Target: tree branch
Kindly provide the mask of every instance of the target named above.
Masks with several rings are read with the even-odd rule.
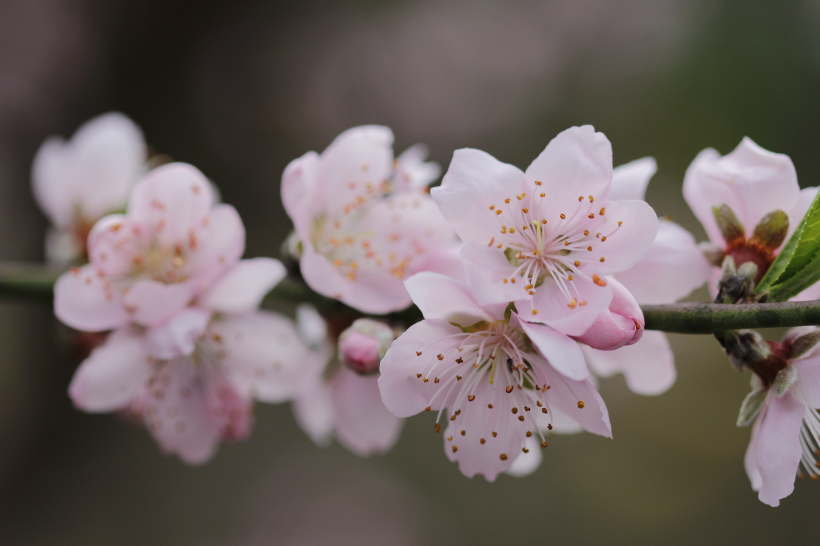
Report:
[[[647,330],[658,330],[671,333],[708,334],[728,330],[775,327],[791,327],[807,325],[820,325],[820,300],[805,302],[788,302],[732,305],[707,303],[685,303],[642,306]],[[0,300],[52,301],[54,282],[63,271],[43,264],[0,262]],[[285,279],[268,294],[264,303],[284,302],[293,304],[309,303],[326,312],[346,312],[360,315],[362,314],[335,300],[319,295],[308,288],[303,282],[292,279]],[[387,318],[409,324],[421,319],[421,314],[416,307],[412,306],[407,310],[389,315]]]

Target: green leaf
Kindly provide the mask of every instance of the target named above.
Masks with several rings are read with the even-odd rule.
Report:
[[[819,191],[808,211],[755,290],[758,293],[769,292],[769,301],[784,301],[796,295],[816,282],[820,279],[820,193]]]

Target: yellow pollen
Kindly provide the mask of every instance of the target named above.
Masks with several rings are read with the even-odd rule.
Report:
[[[497,437],[497,432],[492,432],[492,435],[493,437]]]
[[[542,182],[538,181],[535,181],[535,185],[540,186],[542,185]]]
[[[544,219],[540,222],[543,224],[547,224],[547,221],[548,220]]]
[[[526,435],[527,437],[531,437],[532,436],[532,432],[531,431],[527,431]]]
[[[606,240],[606,236],[604,236],[601,238],[601,242],[607,241]]]
[[[534,309],[532,309],[532,313],[533,315],[537,315],[538,314],[538,310]]]
[[[503,279],[503,281],[506,285],[508,282],[508,280],[507,279]]]
[[[453,453],[457,452],[457,446],[453,445],[452,448]]]
[[[443,356],[442,354],[438,354],[437,357],[437,359],[441,361],[442,359],[443,361]]]
[[[503,234],[507,232],[507,228],[506,226],[502,226],[501,230],[499,231]]]
[[[335,259],[333,263],[334,266],[339,267],[343,266],[344,262],[342,260],[338,259]]]
[[[579,305],[582,306],[586,306],[588,302],[586,300],[582,300],[584,301],[581,301]]]
[[[523,288],[526,290],[532,289],[535,286],[532,284],[530,284],[526,286]]]
[[[489,209],[492,210],[496,209],[495,208],[495,205],[490,205]]]
[[[510,229],[509,227],[509,232],[511,233],[515,233],[515,229],[516,228],[512,227]]]
[[[572,275],[568,275],[567,279],[569,280],[567,281],[571,281],[573,280],[573,276]]]
[[[510,203],[510,198],[506,198],[505,201],[505,203]]]
[[[589,199],[590,203],[593,203],[594,201],[593,195],[592,197],[590,194]]]
[[[500,209],[496,211],[497,216],[498,215],[502,214],[502,209],[501,211]]]
[[[465,436],[466,435],[466,431],[464,430],[462,430],[461,433],[462,436]]]
[[[570,242],[568,241],[566,241],[564,242],[565,246],[569,246],[570,244]]]
[[[518,413],[518,409],[517,407],[513,407],[511,411],[512,411],[513,414],[517,414]]]
[[[542,412],[543,414],[547,414],[548,412],[546,408],[542,408]]]
[[[602,207],[599,212],[600,215],[605,215],[605,208]]]
[[[492,237],[490,243],[489,241],[488,247],[492,246],[494,243],[494,237]]]
[[[533,255],[537,255],[539,254],[537,250],[534,250],[533,253]]]
[[[588,216],[588,218],[593,219],[594,219],[594,213],[590,213]]]
[[[634,323],[635,321],[636,330],[640,330],[641,329],[641,325],[637,321],[633,319]]]
[[[561,219],[565,219],[566,217],[564,214],[560,214],[560,217]]]
[[[541,193],[540,196],[541,197],[545,197],[545,193]]]
[[[512,392],[514,388],[511,384],[510,386],[509,386],[505,389],[508,394]]]
[[[522,208],[522,212],[526,213],[524,214],[528,213],[528,209],[526,208]]]
[[[497,248],[500,248],[498,249],[502,248],[503,244],[501,243],[500,242],[497,246]]]
[[[522,423],[525,419],[526,418],[522,415],[518,417],[519,421],[522,421]]]
[[[583,401],[579,401],[577,405],[579,409],[583,409],[585,407],[585,403]]]
[[[429,406],[425,408],[425,411],[429,411],[427,412],[431,411],[431,406]]]
[[[527,230],[528,228],[528,226],[524,225],[522,228],[522,230]]]
[[[489,409],[493,409],[493,405],[492,404],[488,404],[488,407]]]
[[[540,445],[541,447],[541,449],[545,449],[548,445],[545,441],[542,441]]]
[[[500,460],[505,461],[506,461],[508,457],[507,456],[506,454],[502,453],[500,456]]]
[[[607,285],[607,284],[603,279],[602,280],[598,274],[594,274],[592,278],[594,283],[599,286],[603,287]]]
[[[513,278],[512,280],[511,278],[511,283],[515,284],[516,282],[517,281]]]
[[[436,433],[439,433],[441,429],[440,424],[436,423],[434,427]]]
[[[584,231],[584,236],[588,236],[589,235],[589,231],[587,230]]]
[[[605,260],[605,258],[603,257],[602,258],[601,256],[600,261],[602,264]]]
[[[592,251],[592,246],[590,246],[586,249],[589,251]]]
[[[623,222],[621,221],[619,221],[618,224],[619,228],[621,226]]]
[[[569,304],[566,306],[571,309],[575,309],[577,306],[577,299],[575,298],[573,298]]]
[[[439,378],[435,378],[434,381],[435,384],[438,384],[440,382]]]
[[[579,267],[580,265],[580,261],[577,261],[577,259],[574,263],[575,267]]]
[[[522,450],[524,453],[528,453],[530,451],[526,448],[522,448]]]
[[[580,201],[578,202],[582,202],[584,198],[582,197],[584,196],[579,196],[578,200]]]
[[[468,401],[474,401],[475,399],[475,395],[469,395],[468,397]]]
[[[481,437],[480,442],[482,445],[485,444],[486,441],[483,437],[482,439]]]

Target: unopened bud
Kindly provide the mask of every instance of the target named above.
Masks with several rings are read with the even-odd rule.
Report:
[[[725,256],[722,266],[721,275],[718,284],[718,294],[715,300],[716,303],[737,303],[745,299],[751,295],[755,285],[755,280],[758,273],[758,268],[756,264],[752,262],[745,262],[737,269],[734,260],[731,256]]]
[[[731,208],[724,204],[717,206],[713,206],[712,210],[715,220],[723,238],[727,245],[731,244],[735,242],[745,240],[745,228]]]
[[[369,319],[358,319],[340,335],[338,349],[339,360],[359,374],[368,375],[378,371],[380,362],[391,345],[394,338],[394,332],[387,324]]]
[[[761,362],[766,361],[772,354],[772,350],[768,342],[757,332],[753,330],[740,330],[738,331],[727,331],[722,333],[718,339],[721,343],[731,363],[738,371],[742,371],[747,368],[755,370]]]
[[[765,248],[772,250],[778,249],[785,239],[789,226],[789,219],[787,214],[780,210],[776,210],[767,214],[757,225],[752,236],[751,241],[759,244]]]

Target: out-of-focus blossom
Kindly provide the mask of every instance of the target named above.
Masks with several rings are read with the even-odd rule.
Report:
[[[683,228],[670,220],[661,218],[656,236],[646,253],[630,268],[614,275],[613,288],[623,285],[639,304],[671,303],[685,296],[708,280],[711,273],[711,267],[704,257],[693,236]],[[654,331],[645,332],[638,343],[613,351],[601,351],[588,346],[581,346],[588,364],[595,374],[606,378],[616,373],[623,373],[630,389],[638,394],[655,395],[670,389],[676,378],[674,357],[665,334]],[[655,159],[643,158],[618,167],[614,171],[610,195],[611,199],[634,199],[643,200],[648,183],[657,170]]]
[[[568,337],[543,325],[520,321],[515,313],[505,316],[506,303],[480,305],[471,290],[452,279],[436,273],[420,273],[406,282],[414,301],[426,318],[413,326],[394,342],[382,362],[379,384],[385,406],[401,418],[425,411],[438,411],[435,431],[441,431],[439,420],[444,409],[448,410],[450,423],[444,432],[445,452],[450,460],[458,462],[460,470],[469,478],[479,473],[492,482],[499,473],[509,470],[516,459],[523,456],[536,457],[525,442],[535,434],[542,449],[548,446],[540,430],[550,428],[551,412],[557,409],[591,432],[612,437],[608,413],[603,401],[588,379],[588,372],[578,345]],[[516,466],[528,466],[525,460]]]
[[[145,175],[132,190],[127,213],[106,216],[94,225],[88,239],[89,264],[61,275],[55,286],[55,313],[60,320],[74,328],[86,331],[104,331],[132,324],[148,327],[167,321],[189,305],[204,289],[236,264],[244,251],[245,235],[243,224],[234,207],[224,204],[215,204],[211,185],[199,170],[187,164],[173,163],[158,168]],[[242,275],[254,276],[254,267],[246,265],[232,270],[232,276],[238,276],[235,289],[223,294],[212,290],[208,297],[219,299],[226,310],[243,309],[258,296],[259,285],[243,282]]]
[[[420,149],[413,148],[400,157],[395,172],[392,148],[393,134],[387,127],[365,126],[351,129],[339,135],[321,155],[311,151],[288,165],[282,178],[282,200],[302,244],[300,264],[303,277],[312,289],[367,313],[382,314],[406,308],[411,302],[402,282],[415,272],[430,270],[446,271],[457,266],[454,256],[458,241],[429,195],[420,191],[406,191],[403,186],[414,188],[428,184],[435,168],[422,162]]]
[[[40,207],[48,217],[52,225],[47,237],[46,252],[48,260],[57,263],[72,263],[83,259],[86,253],[86,240],[92,226],[103,216],[125,209],[130,191],[138,179],[147,159],[147,148],[140,130],[130,119],[120,113],[109,113],[90,120],[80,127],[70,140],[54,136],[45,141],[36,154],[32,169],[32,178],[34,195]]]
[[[310,375],[312,379],[300,391],[293,404],[294,414],[299,425],[318,445],[327,446],[335,436],[345,448],[358,455],[365,456],[387,452],[397,441],[404,422],[388,411],[381,399],[377,375],[362,375],[345,366],[330,361],[334,351],[331,343],[325,336],[326,329],[322,318],[311,306],[301,306],[297,313],[299,329],[304,341],[312,345],[313,352],[328,369]]]
[[[572,127],[556,136],[525,173],[478,150],[464,149],[456,151],[442,186],[431,191],[442,212],[464,242],[461,253],[478,301],[486,304],[514,301],[522,320],[543,323],[568,335],[583,335],[612,301],[612,290],[603,276],[629,269],[644,254],[656,235],[658,222],[655,212],[642,200],[610,200],[612,176],[612,153],[609,141],[590,126]]]
[[[754,490],[759,492],[759,499],[768,505],[778,506],[781,499],[792,493],[796,474],[803,479],[804,474],[798,473],[800,466],[815,481],[820,474],[820,412],[820,353],[817,343],[820,338],[820,330],[815,327],[799,327],[787,332],[781,343],[762,341],[762,359],[745,363],[754,373],[751,392],[743,402],[737,425],[745,426],[755,420],[748,449],[745,458],[745,467]]]
[[[339,360],[352,370],[360,374],[367,375],[378,372],[380,362],[389,348],[394,338],[394,330],[385,323],[369,319],[358,319],[339,336],[338,353]]]
[[[274,259],[256,258],[239,262],[210,284],[190,306],[164,322],[147,329],[131,325],[118,329],[81,364],[70,385],[69,393],[76,406],[90,412],[125,411],[142,420],[164,451],[175,454],[189,464],[201,464],[211,459],[220,441],[237,441],[246,438],[252,428],[252,401],[280,402],[293,398],[321,369],[322,360],[299,340],[295,326],[289,319],[271,312],[256,311],[261,299],[285,274],[283,265]]]
[[[441,176],[441,168],[438,163],[425,161],[429,153],[427,147],[421,144],[415,144],[402,153],[394,162],[394,171],[391,183],[394,191],[427,191],[429,185]]]
[[[713,149],[706,149],[699,153],[686,172],[683,189],[684,198],[705,229],[711,242],[705,249],[713,261],[712,280],[709,287],[713,295],[717,294],[716,282],[720,274],[720,267],[724,256],[731,256],[738,267],[747,262],[753,262],[758,268],[757,282],[763,277],[783,244],[801,221],[817,192],[817,187],[800,190],[792,161],[788,156],[767,151],[746,136],[732,153],[722,157]],[[811,287],[793,299],[798,300],[810,300],[820,298],[820,284]]]

